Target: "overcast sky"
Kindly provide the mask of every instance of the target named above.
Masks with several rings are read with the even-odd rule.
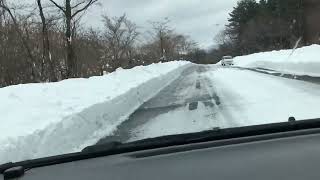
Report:
[[[119,16],[126,12],[129,19],[134,22],[139,26],[141,31],[145,31],[149,26],[147,20],[156,21],[168,17],[171,21],[171,25],[177,32],[191,36],[192,39],[199,43],[200,47],[207,48],[215,43],[213,39],[216,34],[224,28],[228,18],[228,14],[236,4],[237,0],[100,0],[102,6],[96,6],[90,9],[87,15],[84,19],[85,24],[95,27],[102,27],[101,16],[103,14],[110,16]]]

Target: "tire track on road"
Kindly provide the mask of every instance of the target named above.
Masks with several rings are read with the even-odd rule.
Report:
[[[186,108],[187,111],[194,111],[194,113],[198,113],[202,110],[198,108],[203,106],[207,109],[211,109],[209,114],[202,114],[203,116],[207,116],[206,118],[213,120],[216,112],[218,108],[216,106],[220,105],[220,100],[218,96],[214,93],[208,91],[207,83],[210,83],[208,79],[204,79],[203,73],[213,69],[200,65],[194,65],[184,71],[179,78],[174,81],[166,87],[155,96],[148,101],[144,103],[141,107],[130,116],[128,120],[121,124],[112,136],[108,136],[100,140],[97,144],[102,144],[107,142],[116,141],[125,142],[131,139],[138,132],[139,132],[138,128],[152,121],[155,118],[169,113],[173,113],[182,109]],[[187,119],[183,122],[190,123],[195,123],[196,119]],[[216,126],[211,128],[217,128]]]

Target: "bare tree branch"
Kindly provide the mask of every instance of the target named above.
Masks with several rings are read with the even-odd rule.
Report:
[[[84,11],[90,7],[92,5],[97,2],[99,1],[97,0],[90,0],[84,7],[76,11],[72,16],[72,18],[76,16],[78,14]]]
[[[33,80],[37,79],[35,70],[34,65],[35,59],[32,53],[32,51],[28,44],[28,43],[27,39],[23,36],[23,32],[20,30],[19,25],[16,18],[9,7],[7,6],[2,2],[1,4],[0,2],[0,8],[2,8],[8,13],[12,20],[15,27],[15,31],[17,32],[19,37],[21,40],[23,46],[26,50],[29,58],[26,58],[26,61],[29,65],[31,69],[32,73],[31,75]]]
[[[58,8],[65,13],[65,9],[53,0],[48,0],[52,3]]]
[[[81,5],[85,3],[85,1],[84,0],[78,3],[71,7],[74,8],[72,9],[76,8]]]

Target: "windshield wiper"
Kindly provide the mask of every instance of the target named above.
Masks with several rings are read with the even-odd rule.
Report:
[[[21,174],[21,169],[30,169],[38,167],[46,166],[93,158],[101,157],[110,155],[154,149],[172,146],[176,146],[189,144],[223,140],[238,139],[244,137],[255,137],[260,135],[277,134],[285,132],[291,132],[301,130],[315,129],[314,133],[320,133],[320,119],[296,121],[292,118],[287,122],[252,126],[222,129],[217,128],[213,130],[195,133],[172,135],[135,141],[123,144],[119,142],[111,142],[106,144],[90,146],[86,148],[81,152],[62,155],[25,161],[14,163],[8,163],[0,166],[0,174],[15,174],[9,170],[16,171],[16,174]],[[306,133],[310,134],[310,132],[301,132]],[[15,168],[20,167],[22,168]]]

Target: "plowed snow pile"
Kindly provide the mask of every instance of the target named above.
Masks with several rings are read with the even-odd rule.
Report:
[[[285,50],[266,52],[258,53],[245,56],[234,57],[234,62],[236,66],[251,68],[264,68],[278,71],[284,73],[299,75],[320,76],[320,45],[313,45],[304,47],[296,49],[293,53],[293,50]]]
[[[133,111],[180,75],[181,71],[190,63],[183,61],[162,63],[136,67],[129,70],[120,69],[113,73],[103,76],[86,79],[71,79],[55,83],[29,84],[12,86],[4,88],[0,88],[0,112],[1,116],[0,137],[0,164],[10,161],[17,161],[78,151],[86,146],[96,143],[99,139],[112,133]]]

